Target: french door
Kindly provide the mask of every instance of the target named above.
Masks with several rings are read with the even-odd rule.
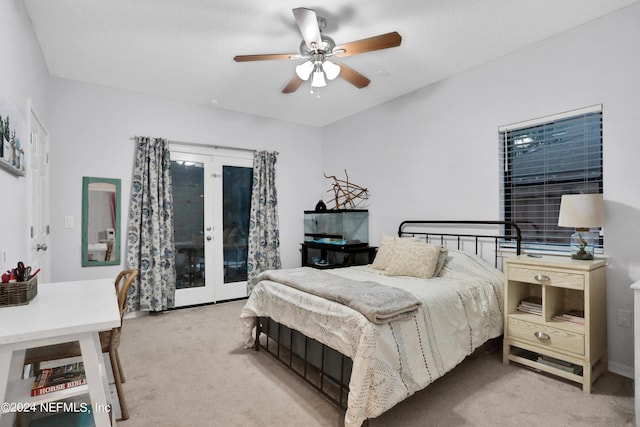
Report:
[[[173,184],[174,218],[174,236],[176,248],[176,270],[177,276],[175,302],[177,307],[247,297],[247,249],[252,181],[252,157],[250,152],[232,151],[226,155],[207,153],[207,147],[175,147],[171,146],[171,168]]]

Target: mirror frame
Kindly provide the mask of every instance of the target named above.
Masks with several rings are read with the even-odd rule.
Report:
[[[121,179],[90,177],[83,177],[82,204],[82,267],[118,265],[121,263],[120,256],[121,228]],[[88,256],[88,228],[89,220],[88,216],[89,212],[89,185],[93,183],[105,183],[114,184],[116,189],[116,214],[115,237],[115,242],[113,250],[113,260],[109,261],[89,261]]]

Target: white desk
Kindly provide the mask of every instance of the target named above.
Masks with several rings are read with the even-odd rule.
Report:
[[[25,350],[30,348],[72,341],[79,341],[87,379],[88,390],[93,407],[93,413],[96,427],[106,427],[111,425],[110,413],[103,408],[111,405],[108,382],[98,332],[111,329],[120,325],[120,318],[113,279],[38,284],[38,295],[27,305],[0,308],[0,402],[17,403],[35,402],[28,391],[18,385],[25,382],[20,380],[23,369]],[[12,426],[16,413],[3,413],[0,408],[0,427]],[[53,399],[57,393],[51,393]]]

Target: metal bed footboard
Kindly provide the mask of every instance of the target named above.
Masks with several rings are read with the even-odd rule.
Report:
[[[352,366],[351,359],[330,347],[304,335],[300,332],[279,323],[268,317],[256,317],[256,338],[254,347],[257,352],[261,347],[316,389],[335,404],[346,410]]]

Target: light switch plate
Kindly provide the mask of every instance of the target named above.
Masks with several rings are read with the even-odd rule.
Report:
[[[65,220],[64,224],[65,228],[73,228],[74,226],[74,217],[72,216],[65,216]]]

